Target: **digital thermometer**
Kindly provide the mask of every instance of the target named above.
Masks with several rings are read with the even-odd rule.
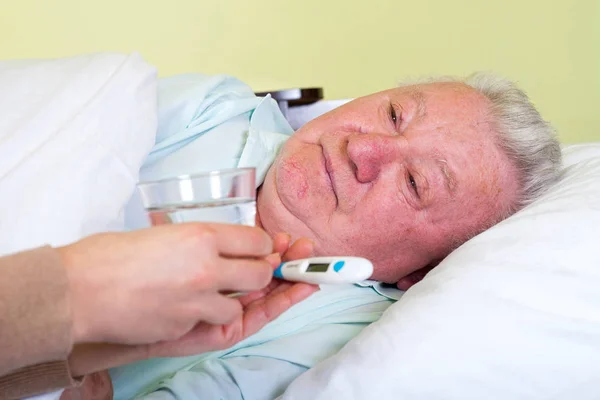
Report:
[[[274,277],[288,281],[303,282],[317,284],[356,283],[369,279],[373,272],[373,265],[369,260],[358,257],[314,257],[310,258],[290,261],[280,264],[273,274]]]

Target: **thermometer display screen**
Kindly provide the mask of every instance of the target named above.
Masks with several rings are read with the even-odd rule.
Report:
[[[328,270],[329,264],[327,263],[309,263],[308,268],[307,266],[306,272],[325,272]]]

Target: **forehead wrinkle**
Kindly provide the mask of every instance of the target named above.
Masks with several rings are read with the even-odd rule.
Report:
[[[445,178],[444,180],[447,188],[451,195],[454,195],[456,191],[456,187],[457,183],[453,172],[449,168],[446,159],[436,159],[436,163],[442,172]]]
[[[449,192],[452,198],[455,195],[457,186],[457,180],[454,171],[450,168],[446,159],[439,149],[435,149],[433,153],[435,163],[441,171],[444,177],[444,181],[445,185]]]
[[[417,105],[417,118],[420,119],[424,118],[427,114],[427,108],[425,100],[425,96],[423,92],[416,88],[411,88],[408,93],[411,98]]]

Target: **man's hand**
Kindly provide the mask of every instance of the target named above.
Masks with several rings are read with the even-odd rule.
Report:
[[[400,279],[396,284],[397,288],[401,290],[407,290],[415,284],[421,281],[437,264],[436,262],[411,273],[408,275]]]
[[[160,342],[148,345],[148,357],[163,357],[184,356],[223,349],[230,347],[253,334],[294,305],[303,300],[318,290],[318,286],[302,283],[293,283],[274,279],[266,288],[237,298],[243,308],[243,313],[233,321],[227,324],[213,325],[203,322],[198,323],[191,331],[177,340]],[[297,241],[289,248],[290,239],[287,235],[282,234],[275,236],[274,245],[277,252],[267,258],[274,269],[283,261],[310,257],[313,251],[311,242],[305,238]]]
[[[60,400],[113,400],[113,388],[111,378],[108,371],[103,371],[90,374],[86,376],[82,385],[64,390],[59,399]]]

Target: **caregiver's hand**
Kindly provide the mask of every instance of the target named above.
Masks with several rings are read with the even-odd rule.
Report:
[[[274,279],[263,289],[232,300],[238,303],[243,312],[228,323],[214,325],[201,321],[191,330],[180,338],[168,341],[163,341],[152,344],[131,346],[115,344],[93,343],[77,345],[69,358],[70,369],[74,376],[84,375],[136,361],[154,357],[163,357],[186,356],[226,348],[251,335],[295,304],[308,297],[318,289],[316,286],[303,283],[294,283],[281,281]],[[274,240],[276,253],[268,257],[270,263],[269,276],[282,260],[289,260],[312,256],[312,242],[302,238],[289,247],[290,241],[288,235],[278,234]],[[156,318],[149,317],[145,324],[156,324]]]
[[[66,268],[69,281],[74,323],[74,338],[76,343],[89,342],[112,342],[136,344],[178,339],[200,322],[219,325],[234,323],[242,317],[243,305],[240,301],[222,295],[220,291],[255,291],[265,288],[272,279],[272,267],[264,257],[274,252],[273,240],[260,228],[236,225],[191,223],[160,226],[135,232],[98,234],[59,249]]]
[[[186,335],[174,341],[162,342],[148,345],[148,358],[184,356],[228,348],[258,331],[285,311],[306,298],[318,290],[318,286],[302,283],[294,283],[273,279],[267,287],[238,298],[240,304],[244,310],[238,317],[226,324],[216,325],[200,322]],[[277,252],[269,257],[273,270],[283,261],[310,257],[313,252],[312,242],[307,239],[299,239],[289,248],[290,238],[286,235],[280,234],[275,237],[275,248]]]

